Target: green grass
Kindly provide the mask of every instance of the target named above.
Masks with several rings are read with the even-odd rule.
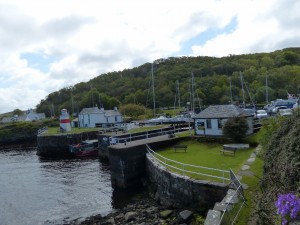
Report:
[[[227,170],[231,169],[236,173],[250,156],[254,149],[252,148],[245,150],[237,150],[235,156],[233,156],[226,154],[221,154],[220,151],[222,148],[222,144],[212,143],[202,143],[195,141],[186,141],[179,144],[184,144],[188,146],[188,149],[186,153],[184,151],[174,152],[173,148],[169,147],[156,152],[166,158],[174,160],[182,163],[224,170],[229,171]],[[204,170],[197,168],[193,168],[185,165],[184,169],[203,173],[208,173],[213,175],[222,176],[222,173],[218,172]],[[221,180],[199,175],[191,174],[184,174],[193,178],[198,179],[221,181]],[[172,171],[182,174],[183,173],[173,168],[167,167]],[[174,165],[176,164],[170,161],[169,165]],[[184,166],[179,165],[180,169]]]
[[[248,185],[248,189],[244,190],[244,193],[247,200],[246,203],[242,209],[237,220],[236,225],[253,224],[248,222],[251,220],[251,215],[254,211],[255,209],[256,200],[261,191],[260,188],[260,178],[262,177],[263,171],[263,161],[262,159],[257,157],[254,163],[250,165],[250,170],[255,174],[252,176],[244,176],[241,180],[241,182]]]
[[[73,134],[92,131],[97,131],[100,129],[98,128],[71,128],[71,131],[69,132],[65,132],[65,134]],[[47,133],[44,134],[46,135],[50,135],[61,134],[59,128],[60,127],[48,127],[48,129]]]

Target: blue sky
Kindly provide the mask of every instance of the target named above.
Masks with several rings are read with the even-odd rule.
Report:
[[[166,1],[114,0],[106,1],[88,0],[84,1],[80,0],[61,0],[44,1],[28,0],[0,0],[0,113],[8,112],[17,109],[26,110],[34,107],[49,94],[62,88],[71,86],[80,82],[85,82],[101,74],[131,68],[161,58],[181,56],[211,56],[220,57],[232,54],[244,54],[262,52],[269,52],[289,47],[299,47],[300,37],[300,1],[294,0],[245,0],[241,1],[231,0],[221,0],[197,1],[193,0],[179,1]]]
[[[55,62],[55,60],[54,56],[49,56],[41,52],[34,52],[30,53],[22,53],[20,56],[20,58],[26,60],[28,64],[28,67],[38,70],[39,70],[44,73],[48,73],[50,68],[51,64]]]

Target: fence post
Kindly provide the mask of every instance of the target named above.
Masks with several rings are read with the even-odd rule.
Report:
[[[225,176],[224,171],[222,172],[223,176],[223,183],[225,183]]]

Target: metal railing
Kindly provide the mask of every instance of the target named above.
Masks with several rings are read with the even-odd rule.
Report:
[[[151,138],[159,136],[168,135],[173,135],[176,133],[177,133],[190,129],[189,127],[179,127],[173,126],[171,127],[163,128],[159,129],[142,132],[136,133],[131,133],[123,135],[115,136],[110,137],[110,142],[112,145],[116,144],[129,142],[139,140]]]
[[[229,176],[230,176],[230,172],[226,170],[223,170],[212,168],[207,167],[188,164],[186,164],[173,160],[167,158],[155,152],[146,144],[147,150],[150,156],[155,160],[163,165],[167,168],[171,168],[175,170],[175,171],[179,171],[182,175],[186,175],[187,176],[192,175],[197,178],[197,176],[199,177],[203,176],[213,178],[220,180],[222,180],[223,183],[228,182],[231,180]],[[221,175],[216,175],[219,174]]]
[[[243,207],[246,201],[246,199],[243,192],[243,187],[239,180],[230,168],[230,174],[231,182],[230,184],[234,187],[232,187],[235,191],[230,200],[226,203],[225,208],[223,212],[219,222],[218,225],[224,225],[231,224],[231,225],[235,224],[239,214]],[[232,202],[234,198],[238,202]]]

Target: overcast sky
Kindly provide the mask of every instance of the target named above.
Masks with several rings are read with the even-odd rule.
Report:
[[[57,0],[0,0],[0,113],[8,112],[17,109],[26,110],[34,107],[50,93],[83,81],[87,81],[101,74],[131,68],[161,58],[181,56],[227,56],[231,54],[243,54],[274,51],[289,47],[300,47],[300,0],[292,0],[172,0]]]

